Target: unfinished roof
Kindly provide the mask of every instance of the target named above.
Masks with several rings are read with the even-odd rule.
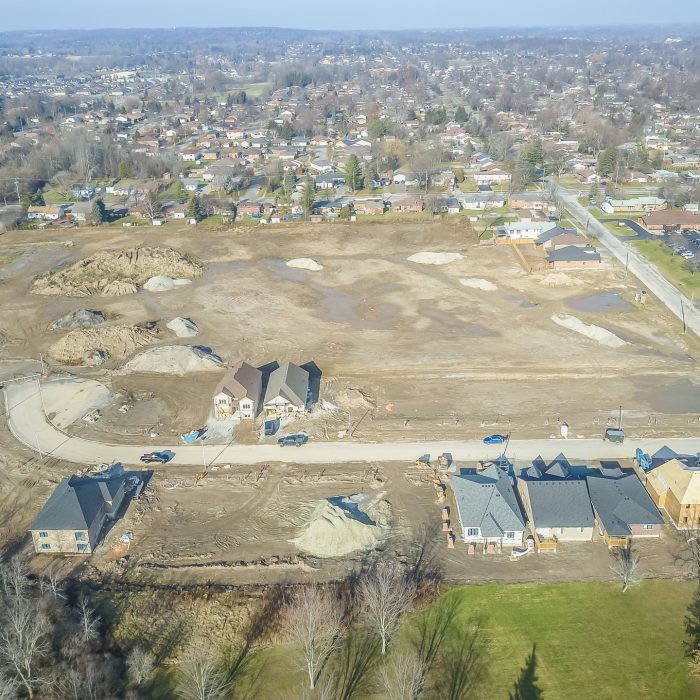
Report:
[[[101,514],[104,505],[109,512],[112,508],[112,501],[124,483],[126,477],[122,476],[104,479],[89,477],[70,476],[60,482],[30,526],[30,530],[88,530]]]
[[[543,479],[532,481],[525,481],[524,485],[528,492],[535,527],[592,527],[594,522],[588,490],[583,480],[572,480],[558,479],[552,480]]]
[[[280,396],[295,406],[306,406],[309,384],[309,373],[304,369],[292,363],[286,362],[270,374],[267,389],[265,394],[264,403],[267,404]]]
[[[260,396],[262,384],[262,372],[245,362],[242,362],[237,365],[229,369],[214,390],[214,396],[223,393],[227,394],[238,401],[244,398],[250,398],[258,402]]]
[[[671,459],[647,474],[648,481],[653,487],[656,493],[660,494],[670,490],[681,505],[691,505],[700,504],[700,470],[690,468],[677,459]]]
[[[506,531],[522,531],[524,527],[524,520],[508,475],[504,470],[494,465],[477,474],[456,475],[452,480],[452,485],[463,528],[480,527],[483,537],[501,538]]]
[[[663,524],[663,518],[655,505],[637,477],[634,473],[627,472],[622,476],[614,477],[591,475],[586,478],[591,502],[608,535],[625,537],[631,535],[631,525],[644,525]]]

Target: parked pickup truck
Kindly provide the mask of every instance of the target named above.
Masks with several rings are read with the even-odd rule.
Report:
[[[281,446],[288,446],[293,445],[298,447],[303,445],[308,442],[308,436],[302,433],[294,434],[281,437],[278,440],[278,444]]]

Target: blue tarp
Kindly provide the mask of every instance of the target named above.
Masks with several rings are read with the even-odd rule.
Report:
[[[195,430],[188,433],[180,434],[180,437],[185,444],[190,444],[195,442],[201,438],[205,435],[207,431],[206,427]]]

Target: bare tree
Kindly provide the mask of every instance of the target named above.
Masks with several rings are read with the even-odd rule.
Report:
[[[386,700],[416,700],[421,696],[423,687],[426,670],[423,663],[417,654],[403,653],[393,656],[380,670],[379,678],[382,691],[382,697]]]
[[[3,602],[3,610],[0,625],[0,663],[21,684],[29,698],[34,698],[35,688],[39,681],[37,668],[39,659],[47,652],[49,647],[47,635],[49,624],[45,614],[25,597],[6,596]]]
[[[80,636],[82,641],[86,643],[97,638],[99,634],[100,620],[95,611],[90,605],[88,599],[83,595],[81,595],[78,602],[77,613],[78,611],[78,622],[80,630]]]
[[[39,585],[41,593],[50,592],[55,600],[66,600],[63,584],[59,578],[53,565],[46,570],[45,575],[39,579]]]
[[[317,586],[308,586],[301,589],[290,603],[287,614],[287,627],[290,638],[301,648],[303,664],[309,679],[309,687],[313,689],[322,668],[337,646],[344,626],[339,606],[335,600]]]
[[[218,660],[215,652],[210,649],[199,647],[193,649],[188,653],[180,666],[180,681],[177,692],[179,696],[185,700],[220,700],[226,696],[229,689],[225,672]]]
[[[639,581],[640,579],[637,572],[640,558],[638,553],[633,549],[631,545],[626,546],[628,547],[617,549],[613,554],[613,562],[610,568],[622,581],[623,585],[623,592],[627,591],[631,585]]]
[[[150,189],[145,195],[143,199],[144,210],[146,214],[151,221],[152,224],[160,215],[162,210],[162,204],[160,196],[156,189]]]
[[[359,597],[362,605],[364,616],[375,629],[381,640],[381,654],[385,654],[389,642],[398,629],[402,617],[410,608],[416,594],[415,584],[392,562],[380,561],[371,570],[368,575],[361,577],[359,584]]]
[[[153,672],[155,665],[154,655],[142,647],[138,646],[130,650],[126,660],[126,664],[128,672],[129,680],[136,685],[140,685],[146,681]]]

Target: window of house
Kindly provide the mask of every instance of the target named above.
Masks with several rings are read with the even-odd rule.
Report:
[[[578,527],[577,529],[579,533],[583,533],[584,532],[584,528],[582,527]]]
[[[87,544],[78,544],[77,547],[78,552],[83,552],[81,553],[87,552],[88,547]]]
[[[642,526],[644,530],[649,530],[653,529],[653,525],[649,524],[646,524]]]
[[[505,539],[514,539],[515,537],[515,532],[513,531],[506,531],[504,534]]]
[[[79,541],[83,541],[87,538],[86,537],[84,532],[76,532],[75,535],[75,539]]]
[[[48,532],[44,531],[40,531],[42,532],[39,532],[39,537],[44,538],[48,537]]]
[[[479,534],[479,528],[468,528],[467,531],[467,536],[470,537],[477,537]]]
[[[51,549],[51,545],[48,543],[42,543],[41,545],[41,549],[43,550],[47,550]]]

